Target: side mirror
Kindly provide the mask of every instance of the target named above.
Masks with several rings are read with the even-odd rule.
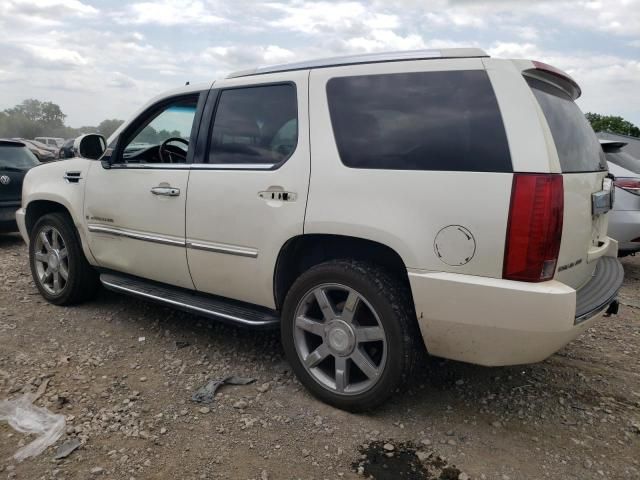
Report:
[[[74,149],[80,157],[91,159],[98,159],[102,156],[106,149],[106,141],[103,135],[95,134],[86,134],[77,138],[74,142]]]

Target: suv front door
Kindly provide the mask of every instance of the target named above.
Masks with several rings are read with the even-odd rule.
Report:
[[[89,172],[86,187],[84,212],[91,252],[101,267],[185,288],[193,288],[185,253],[185,211],[187,183],[199,117],[198,113],[204,102],[199,103],[200,93],[168,99],[147,109],[120,136],[110,157],[110,169],[105,160],[94,162]]]
[[[191,274],[196,288],[200,291],[274,308],[273,280],[274,270],[280,248],[291,238],[302,234],[310,171],[307,71],[300,71],[260,76],[260,84],[252,77],[229,79],[219,82],[211,93],[204,113],[198,141],[198,152],[204,152],[193,165],[189,181],[186,220],[187,255]]]

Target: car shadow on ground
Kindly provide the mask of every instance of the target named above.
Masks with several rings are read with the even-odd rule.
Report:
[[[22,237],[17,233],[0,233],[0,248],[9,247],[13,247],[22,243],[23,241]]]
[[[270,375],[282,374],[283,366],[288,367],[280,341],[279,329],[258,331],[226,324],[112,292],[103,290],[97,300],[101,310],[105,308],[112,309],[127,317],[128,326],[138,331],[147,331],[153,328],[170,333],[165,338],[169,343],[182,342],[199,346],[203,351],[232,352],[242,351],[245,356],[260,359],[271,358]],[[428,404],[435,410],[448,405],[456,399],[478,398],[483,397],[496,386],[510,392],[522,387],[531,388],[530,375],[533,369],[544,377],[544,369],[539,366],[487,367],[432,357],[425,354],[403,393],[394,395],[384,406],[368,414],[380,418],[401,415],[409,409],[416,409]],[[285,368],[288,374],[292,376],[290,368]]]

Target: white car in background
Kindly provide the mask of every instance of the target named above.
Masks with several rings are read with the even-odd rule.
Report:
[[[605,140],[599,140],[605,153],[610,173],[615,176],[615,198],[614,207],[609,218],[609,235],[619,242],[619,256],[625,256],[640,251],[640,160],[624,151],[625,142]]]
[[[34,140],[42,143],[50,147],[52,147],[58,149],[64,144],[65,140],[65,139],[57,137],[36,137]]]

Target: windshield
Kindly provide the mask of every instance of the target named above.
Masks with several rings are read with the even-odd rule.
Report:
[[[593,130],[583,114],[570,96],[563,91],[546,82],[532,78],[527,78],[528,83],[532,90],[545,116],[555,144],[563,173],[601,171],[606,169],[603,152]]]
[[[0,169],[12,168],[27,169],[39,164],[37,159],[26,147],[10,145],[0,145]]]
[[[606,153],[606,157],[607,161],[640,175],[640,160],[623,151],[616,152]]]

